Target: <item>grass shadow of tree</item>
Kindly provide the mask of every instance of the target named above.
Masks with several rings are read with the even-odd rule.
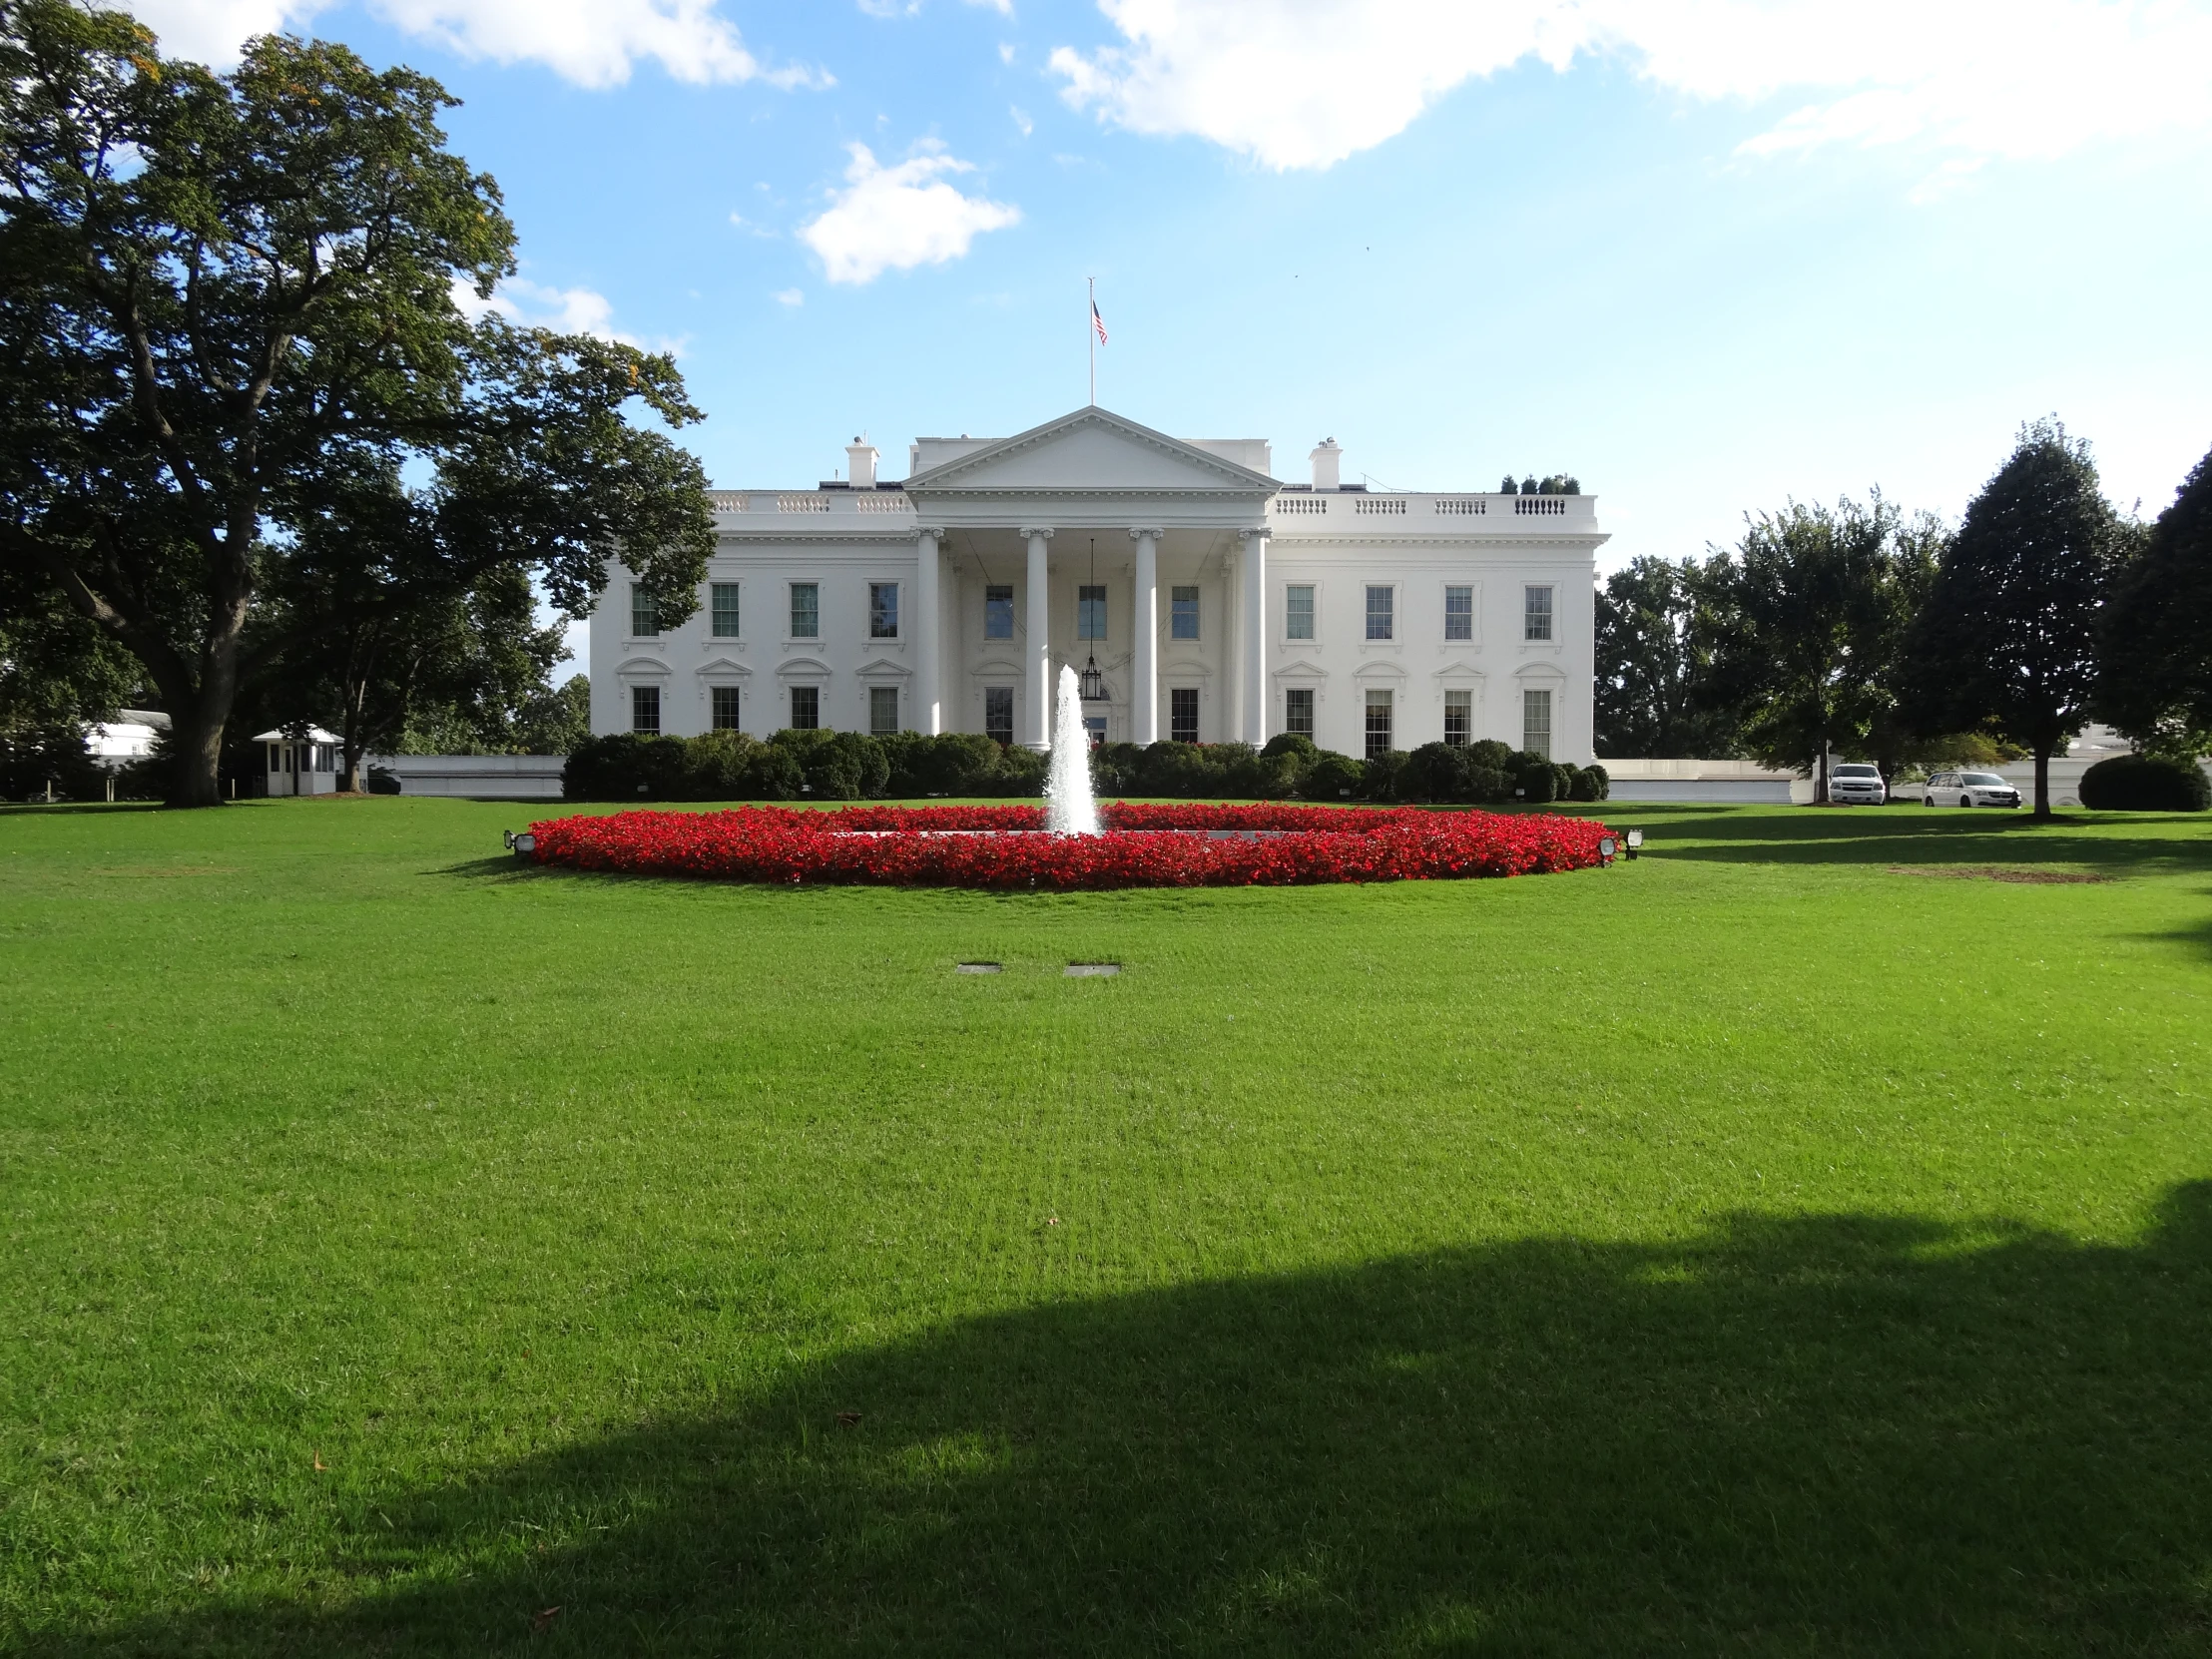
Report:
[[[2072,814],[2042,825],[2024,815],[1872,808],[1745,816],[1687,823],[1619,814],[1618,823],[1644,828],[1647,854],[1703,861],[1811,864],[1917,864],[2077,865],[2115,875],[2212,868],[2212,821],[2198,815],[2104,815],[2088,820]],[[2092,824],[2101,830],[2122,826],[2127,834],[2085,833]]]
[[[836,1359],[725,1412],[650,1424],[446,1487],[362,1496],[347,1516],[349,1599],[332,1609],[256,1605],[62,1640],[67,1651],[419,1652],[1647,1652],[2203,1653],[2212,1634],[2212,1183],[2175,1190],[2143,1245],[2096,1248],[2025,1230],[1965,1236],[1926,1222],[1856,1217],[1736,1220],[1678,1245],[1538,1241],[1021,1310]]]

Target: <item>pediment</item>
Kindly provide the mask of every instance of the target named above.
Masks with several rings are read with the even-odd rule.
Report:
[[[1275,479],[1093,405],[913,475],[905,485],[908,496],[932,491],[1046,494],[1058,491],[1086,492],[1272,494],[1280,487]]]
[[[1327,678],[1327,671],[1320,666],[1308,660],[1300,659],[1282,665],[1271,671],[1274,678]]]
[[[616,669],[616,674],[636,676],[667,676],[672,672],[667,662],[661,658],[634,656],[620,663]]]
[[[749,678],[752,672],[748,666],[726,655],[718,655],[698,666],[696,673],[702,676],[711,675],[722,675]]]
[[[862,664],[855,672],[857,677],[878,679],[889,678],[905,679],[910,677],[912,671],[902,664],[886,658],[879,657]]]
[[[1484,671],[1474,663],[1463,658],[1448,661],[1433,673],[1432,679],[1465,679],[1480,680],[1484,678]]]

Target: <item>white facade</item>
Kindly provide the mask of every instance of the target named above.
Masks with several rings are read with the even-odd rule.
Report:
[[[1286,485],[1271,476],[1267,440],[1177,440],[1093,406],[1007,439],[918,439],[904,484],[876,482],[874,449],[854,443],[848,479],[810,490],[715,491],[718,540],[698,613],[678,627],[654,632],[619,564],[591,624],[592,730],[693,735],[729,723],[759,738],[809,718],[833,730],[992,731],[1042,748],[1050,731],[1046,696],[1062,665],[1098,664],[1107,696],[1085,709],[1106,741],[1264,741],[1308,722],[1320,747],[1360,756],[1377,736],[1400,751],[1458,734],[1522,747],[1548,723],[1550,756],[1583,765],[1592,758],[1595,550],[1603,541],[1592,496],[1404,493],[1339,487],[1336,444],[1313,451],[1314,483]]]

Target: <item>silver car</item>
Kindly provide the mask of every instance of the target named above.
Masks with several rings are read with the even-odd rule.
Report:
[[[1874,765],[1850,763],[1833,765],[1830,776],[1829,793],[1831,802],[1836,805],[1884,805],[1887,800],[1887,790],[1878,770]]]
[[[1971,808],[1976,807],[2017,809],[2021,804],[2021,797],[2017,789],[1997,775],[1985,772],[1948,771],[1932,774],[1927,787],[1924,804],[1930,807],[1945,806]]]

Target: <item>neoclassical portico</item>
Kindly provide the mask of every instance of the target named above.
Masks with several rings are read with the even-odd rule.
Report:
[[[810,489],[716,491],[717,545],[696,617],[664,632],[620,571],[592,623],[593,730],[688,734],[727,725],[763,737],[788,724],[867,731],[974,732],[1041,747],[1048,741],[1059,669],[1097,664],[1103,695],[1083,708],[1094,741],[1264,741],[1287,730],[1350,754],[1493,737],[1581,762],[1589,758],[1594,550],[1603,540],[1590,496],[1382,492],[1340,484],[1335,441],[1314,448],[1312,482],[1279,481],[1265,439],[1177,439],[1106,410],[1090,406],[1006,439],[920,438],[903,482],[877,479],[877,450],[855,438],[842,476]]]

